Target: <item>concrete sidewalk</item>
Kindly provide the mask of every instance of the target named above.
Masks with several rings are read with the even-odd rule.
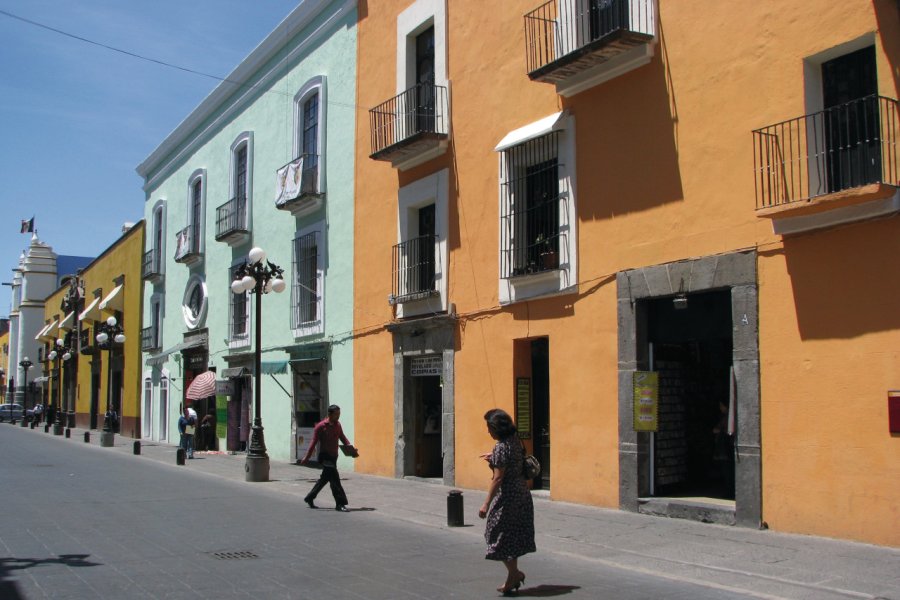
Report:
[[[523,557],[523,562],[539,561],[544,551],[571,559],[750,595],[761,598],[817,599],[871,599],[900,600],[900,549],[805,536],[698,523],[553,501],[539,493],[534,493],[538,554]],[[342,471],[351,509],[377,508],[378,516],[447,530],[447,495],[451,488],[436,483],[379,477]],[[301,500],[318,477],[318,470],[271,460],[269,483],[245,483],[244,455],[199,452],[183,466],[176,465],[176,446],[155,442],[141,442],[139,460],[151,460],[205,476],[225,478],[242,485],[257,486],[262,491],[295,496],[299,510],[308,510]],[[451,529],[460,535],[482,537],[483,527],[476,514],[484,498],[484,491],[464,489],[465,527]],[[99,432],[91,431],[90,442],[97,450],[133,454],[134,440],[116,435],[113,448],[99,448]],[[34,432],[68,444],[84,444],[84,430],[72,429],[71,440],[43,433],[43,428]],[[331,508],[331,496],[327,489],[318,498],[319,506]]]

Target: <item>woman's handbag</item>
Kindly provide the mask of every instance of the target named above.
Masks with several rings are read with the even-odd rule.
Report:
[[[541,472],[541,466],[539,461],[531,454],[524,454],[524,444],[523,447],[523,475],[525,479],[530,480],[537,478]]]

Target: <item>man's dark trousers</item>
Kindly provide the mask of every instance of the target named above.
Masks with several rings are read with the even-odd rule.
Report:
[[[320,477],[309,494],[305,497],[305,501],[310,501],[314,500],[320,491],[324,488],[326,484],[330,484],[331,491],[337,506],[346,506],[348,502],[345,492],[341,484],[339,475],[336,465],[336,458],[329,455],[320,453],[318,459],[319,464],[323,467]]]

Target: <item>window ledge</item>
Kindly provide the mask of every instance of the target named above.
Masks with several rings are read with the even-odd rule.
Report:
[[[827,228],[892,215],[900,212],[900,187],[877,183],[816,197],[805,201],[794,202],[782,205],[757,209],[756,217],[772,219],[773,233],[780,235],[788,235]]]
[[[531,300],[565,294],[575,291],[575,287],[566,285],[569,278],[569,272],[566,267],[542,272],[512,277],[501,281],[501,285],[506,284],[508,291],[508,299],[501,297],[501,304],[505,305],[527,300]]]

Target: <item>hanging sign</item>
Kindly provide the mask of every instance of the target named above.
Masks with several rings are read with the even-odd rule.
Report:
[[[526,377],[516,378],[516,422],[517,432],[520,439],[527,439],[531,438],[532,425],[531,422],[531,379]]]
[[[654,432],[658,430],[658,372],[636,371],[633,375],[633,423],[635,431]]]
[[[414,377],[442,375],[443,371],[443,360],[441,355],[435,355],[431,356],[411,358],[410,366],[410,375]]]

